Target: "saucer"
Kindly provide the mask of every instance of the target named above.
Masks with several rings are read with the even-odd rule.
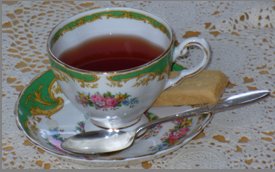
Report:
[[[21,92],[17,101],[15,111],[17,124],[20,130],[35,144],[50,153],[68,159],[79,162],[101,163],[122,164],[128,163],[134,161],[141,161],[148,160],[159,157],[174,151],[190,141],[193,138],[211,121],[213,115],[209,113],[159,124],[145,131],[146,132],[135,140],[131,147],[121,151],[111,153],[88,155],[70,153],[62,149],[60,145],[67,138],[71,136],[82,132],[100,129],[91,123],[87,123],[82,113],[72,105],[70,101],[64,96],[61,89],[57,83],[52,71],[49,70],[32,80],[28,86]],[[178,106],[176,107],[153,107],[144,113],[147,118],[143,117],[133,128],[145,122],[150,121],[186,110],[191,108],[186,106]]]

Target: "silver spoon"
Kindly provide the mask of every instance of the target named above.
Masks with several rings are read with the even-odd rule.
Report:
[[[189,117],[199,115],[203,113],[211,112],[215,113],[230,109],[230,108],[242,105],[253,102],[270,94],[269,90],[258,90],[245,93],[237,94],[221,100],[215,105],[205,106],[198,108],[196,108],[176,114],[162,118],[156,120],[142,125],[132,131],[123,131],[118,129],[114,129],[93,131],[78,134],[68,138],[60,145],[64,150],[75,153],[89,154],[104,153],[116,151],[124,149],[130,146],[134,141],[139,132],[145,129],[153,126],[157,124],[177,119],[178,118]]]

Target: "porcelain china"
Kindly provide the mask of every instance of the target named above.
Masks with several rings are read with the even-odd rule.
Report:
[[[83,12],[67,19],[57,25],[50,33],[47,46],[48,46],[50,64],[58,82],[61,87],[64,94],[72,103],[77,108],[93,123],[99,126],[107,128],[124,128],[136,123],[140,119],[142,115],[152,104],[164,89],[173,86],[180,80],[185,77],[194,75],[203,70],[207,65],[210,60],[210,48],[207,42],[202,38],[193,37],[185,39],[176,46],[175,43],[176,39],[171,27],[162,19],[150,13],[140,10],[128,8],[102,8]],[[158,46],[163,49],[163,53],[141,65],[130,68],[112,71],[96,71],[92,69],[86,70],[69,65],[60,59],[61,54],[78,45],[86,41],[109,35],[128,35],[141,38]],[[203,54],[203,58],[193,67],[186,69],[180,71],[178,76],[174,78],[169,78],[172,65],[177,61],[178,57],[185,55],[189,46],[199,47]],[[78,59],[80,57],[71,57]]]

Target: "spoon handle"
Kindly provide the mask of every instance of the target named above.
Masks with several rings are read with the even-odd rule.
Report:
[[[231,109],[231,108],[243,105],[254,102],[259,99],[265,97],[270,94],[270,91],[266,90],[255,90],[257,91],[252,91],[235,95],[231,96],[227,98],[223,99],[216,104],[214,105],[203,106],[199,108],[196,108],[192,109],[169,116],[161,118],[151,122],[145,124],[136,129],[136,134],[137,134],[141,131],[146,128],[151,127],[157,124],[177,119],[177,118],[181,118],[185,117],[185,118],[193,116],[200,115],[203,113],[211,112],[215,113]]]
[[[270,91],[266,90],[254,90],[256,91],[252,91],[235,95],[229,97],[221,100],[221,101],[212,107],[211,108],[212,112],[218,112],[231,109],[237,107],[254,102],[257,100],[262,98],[265,97],[270,94]]]

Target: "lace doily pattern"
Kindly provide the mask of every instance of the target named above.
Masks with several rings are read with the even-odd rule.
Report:
[[[236,1],[232,2],[226,1],[168,1],[97,1],[93,2],[79,1],[4,1],[2,9],[2,56],[2,87],[2,168],[7,169],[60,169],[115,168],[152,168],[180,169],[189,168],[216,168],[220,169],[227,168],[244,168],[254,169],[275,168],[275,91],[274,87],[275,75],[275,3],[271,1],[262,2],[252,1]],[[165,19],[174,29],[178,40],[193,36],[203,37],[212,45],[213,59],[208,68],[222,71],[230,78],[230,83],[223,96],[245,91],[260,89],[268,89],[272,92],[271,96],[263,101],[238,109],[217,114],[203,132],[189,143],[178,150],[162,157],[152,160],[124,165],[99,166],[95,164],[82,164],[70,161],[51,155],[33,144],[17,129],[13,113],[16,100],[19,93],[30,81],[35,76],[49,68],[49,62],[47,56],[46,43],[49,32],[57,23],[77,13],[91,9],[110,6],[121,7],[131,7],[145,10],[153,13]],[[187,58],[185,64],[190,65],[193,59]]]

